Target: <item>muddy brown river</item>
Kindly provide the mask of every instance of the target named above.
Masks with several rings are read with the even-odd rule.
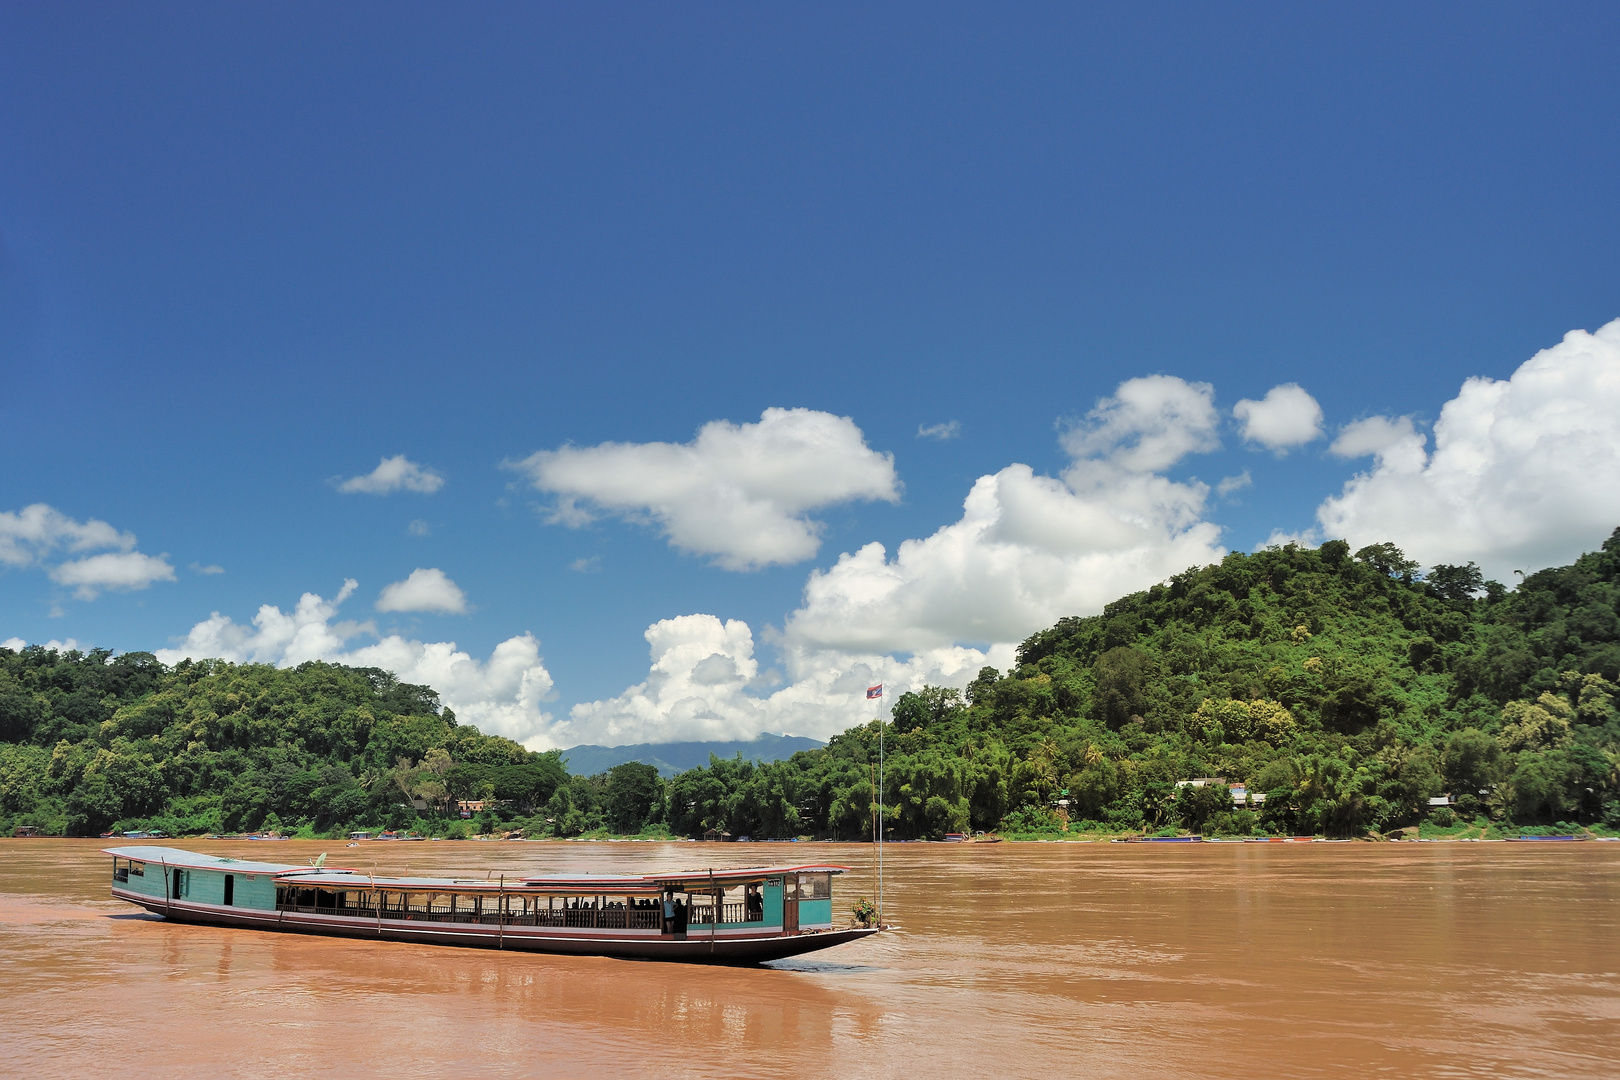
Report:
[[[1620,844],[1110,845],[1106,844],[892,845],[885,850],[885,915],[899,931],[766,968],[736,969],[504,953],[173,925],[109,898],[110,863],[96,841],[0,840],[0,985],[5,989],[0,1068],[6,1076],[325,1077],[1029,1077],[1620,1076]],[[331,863],[384,873],[525,874],[833,861],[856,868],[833,886],[836,913],[872,887],[870,848],[858,845],[762,845],[519,843],[191,843],[176,845],[210,853],[300,863],[325,850]]]

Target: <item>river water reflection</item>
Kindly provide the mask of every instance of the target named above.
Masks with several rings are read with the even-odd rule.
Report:
[[[34,1078],[109,1073],[140,1076],[649,1076],[761,1077],[1150,1076],[1612,1076],[1620,1074],[1620,844],[1107,845],[1103,844],[897,845],[886,848],[886,915],[901,931],[765,969],[733,969],[501,953],[170,925],[108,897],[110,865],[94,841],[0,840],[0,973],[6,993],[0,1052],[6,1075]],[[526,874],[835,860],[858,868],[834,884],[838,910],[872,887],[868,846],[530,843],[191,843],[207,853],[302,863],[324,850],[332,863],[385,873]]]

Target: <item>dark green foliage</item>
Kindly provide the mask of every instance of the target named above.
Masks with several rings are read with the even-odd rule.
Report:
[[[636,833],[661,813],[664,793],[664,785],[655,766],[631,761],[615,766],[608,772],[603,801],[606,820],[611,829],[621,833]]]
[[[166,668],[148,653],[58,652],[31,646],[19,653],[0,649],[0,829],[28,823],[59,833],[91,835],[114,828],[160,828],[173,832],[257,830],[268,826],[329,832],[349,827],[423,824],[410,800],[431,795],[430,817],[447,811],[455,780],[492,787],[493,796],[524,806],[544,803],[564,775],[556,754],[530,754],[512,742],[456,725],[430,688],[403,684],[387,672],[311,662],[290,670],[206,661]]]
[[[919,692],[907,692],[900,695],[893,708],[893,723],[896,730],[902,733],[927,730],[944,724],[963,706],[963,696],[956,688],[926,687]]]
[[[1176,812],[1182,825],[1191,832],[1204,832],[1217,816],[1233,809],[1233,801],[1225,783],[1209,783],[1201,786],[1186,785],[1180,788],[1176,800]]]
[[[1147,654],[1127,646],[1116,646],[1101,655],[1095,663],[1094,716],[1116,730],[1147,711],[1146,700],[1147,684],[1151,676],[1151,659]],[[1139,628],[1140,621],[1134,615],[1126,617],[1133,630]],[[1110,640],[1125,634],[1110,635]]]

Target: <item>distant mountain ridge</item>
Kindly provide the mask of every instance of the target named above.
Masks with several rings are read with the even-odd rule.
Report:
[[[752,740],[657,743],[646,743],[609,747],[585,744],[566,749],[561,752],[569,773],[579,776],[590,776],[604,772],[616,765],[628,762],[638,762],[653,765],[666,779],[691,769],[708,765],[711,754],[727,760],[741,754],[744,760],[762,763],[787,759],[799,751],[822,748],[826,743],[806,737],[762,733]]]

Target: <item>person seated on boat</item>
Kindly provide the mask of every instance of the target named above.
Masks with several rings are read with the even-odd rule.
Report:
[[[750,885],[745,888],[745,903],[746,921],[753,922],[763,921],[764,916],[762,888],[756,885]]]
[[[674,933],[684,935],[687,931],[689,911],[684,900],[678,899],[675,902]]]

